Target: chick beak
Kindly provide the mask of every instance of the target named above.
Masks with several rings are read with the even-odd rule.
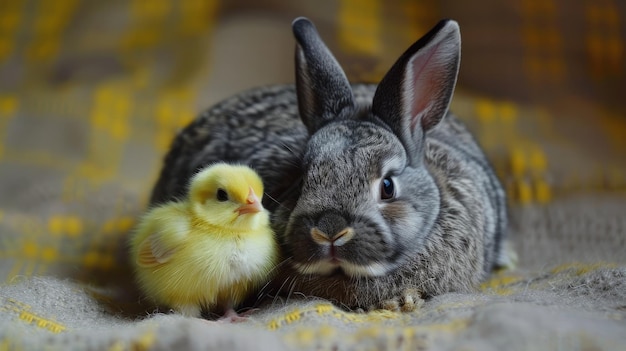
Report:
[[[246,204],[243,205],[236,210],[241,215],[251,213],[257,213],[262,211],[263,209],[262,205],[258,198],[250,186],[248,196],[246,199]]]

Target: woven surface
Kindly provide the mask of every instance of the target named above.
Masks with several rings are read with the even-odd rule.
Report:
[[[450,1],[339,1],[301,2],[257,1],[145,0],[96,2],[90,1],[17,0],[0,2],[0,283],[0,349],[67,348],[155,349],[186,345],[190,348],[253,347],[256,339],[267,342],[268,348],[345,349],[367,345],[383,349],[502,347],[514,343],[523,348],[620,349],[626,327],[626,215],[626,74],[626,5],[620,1],[486,0],[464,4]],[[514,240],[520,259],[520,269],[495,276],[472,295],[447,294],[426,302],[422,308],[411,315],[377,311],[367,314],[347,313],[320,301],[272,301],[244,325],[226,326],[160,315],[138,322],[135,317],[147,315],[134,296],[124,250],[125,237],[144,208],[161,164],[161,160],[177,130],[210,104],[244,89],[261,84],[293,82],[293,42],[289,24],[299,14],[312,18],[351,80],[377,81],[403,51],[441,17],[458,19],[463,37],[463,54],[459,84],[452,109],[472,128],[489,156],[509,193]]]

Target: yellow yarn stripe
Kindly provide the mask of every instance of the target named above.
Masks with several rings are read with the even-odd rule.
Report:
[[[379,53],[381,49],[380,35],[381,23],[379,16],[381,12],[379,0],[341,0],[339,8],[339,41],[341,46],[346,50],[353,53],[372,55]]]

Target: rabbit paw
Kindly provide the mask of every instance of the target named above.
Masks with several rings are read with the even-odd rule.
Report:
[[[386,310],[398,312],[412,312],[418,309],[423,305],[424,301],[421,297],[421,293],[415,289],[406,289],[401,295],[388,300],[383,301],[381,304],[381,308]]]
[[[512,270],[516,268],[518,263],[518,257],[517,253],[513,247],[512,243],[510,241],[506,241],[503,245],[503,249],[501,251],[496,263],[496,269],[501,270]]]

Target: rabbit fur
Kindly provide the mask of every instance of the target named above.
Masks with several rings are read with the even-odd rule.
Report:
[[[272,223],[280,242],[284,261],[268,291],[290,295],[296,294],[326,298],[348,308],[400,308],[410,310],[417,299],[447,292],[473,290],[496,266],[508,264],[509,258],[505,250],[507,219],[505,194],[491,166],[475,140],[463,124],[448,111],[458,73],[460,60],[460,32],[455,20],[443,20],[402,55],[378,85],[350,84],[342,69],[319,36],[313,24],[305,18],[298,18],[292,24],[296,43],[296,84],[256,88],[230,98],[208,109],[176,135],[150,199],[153,205],[185,196],[190,177],[206,165],[222,161],[250,165],[263,179],[266,191],[263,203],[271,212]]]

